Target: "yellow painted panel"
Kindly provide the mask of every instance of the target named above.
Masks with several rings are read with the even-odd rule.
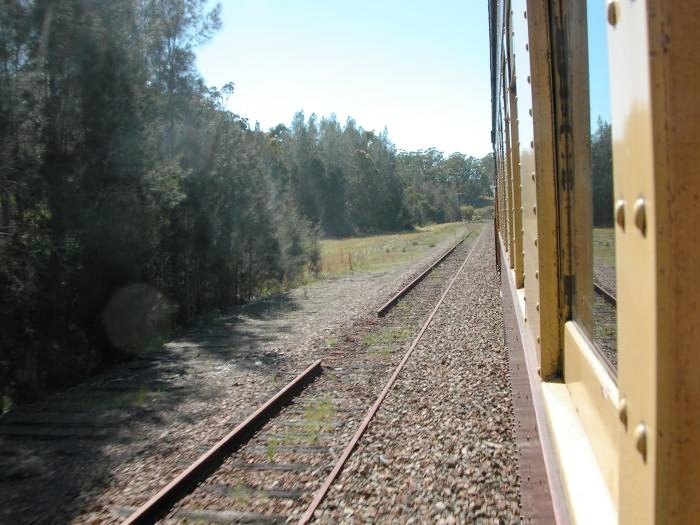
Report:
[[[700,148],[697,143],[700,132],[700,52],[697,29],[700,24],[700,5],[697,1],[677,0],[651,0],[649,6],[650,64],[654,138],[654,169],[656,204],[655,214],[656,230],[650,233],[656,237],[658,287],[656,296],[658,317],[657,386],[656,523],[696,523],[700,514],[700,386],[700,271],[700,178],[697,169],[700,164]]]
[[[513,18],[513,56],[515,61],[516,81],[515,99],[519,114],[512,116],[517,127],[518,144],[512,144],[518,150],[521,190],[521,206],[523,210],[521,215],[522,231],[523,272],[524,298],[526,302],[525,318],[532,340],[537,342],[538,362],[541,362],[540,339],[540,314],[537,306],[540,302],[539,285],[539,254],[535,242],[537,238],[537,217],[533,210],[537,203],[533,120],[530,114],[532,107],[532,95],[530,69],[527,11],[527,2],[523,0],[512,1]]]
[[[564,379],[587,435],[608,489],[614,502],[618,501],[618,442],[619,438],[618,399],[618,391],[614,381],[591,346],[591,344],[575,322],[569,322],[565,324],[564,351],[565,370]]]
[[[521,185],[520,158],[518,132],[518,110],[515,83],[513,83],[509,94],[510,106],[512,113],[510,125],[511,150],[510,169],[512,176],[511,184],[513,197],[512,221],[514,230],[513,265],[516,287],[521,289],[524,285],[523,254],[523,224],[522,220],[523,208]]]
[[[615,177],[615,196],[626,203],[626,226],[616,228],[617,294],[618,318],[618,386],[621,399],[625,397],[628,407],[628,426],[626,430],[620,423],[619,482],[619,514],[621,524],[635,524],[654,523],[655,510],[656,424],[656,344],[657,336],[655,235],[645,235],[635,226],[633,209],[636,200],[643,197],[647,204],[646,228],[650,233],[656,230],[654,179],[654,161],[650,104],[649,57],[647,14],[647,2],[643,0],[614,2],[617,24],[608,27],[613,133],[613,162]],[[646,428],[646,459],[637,449],[634,433],[637,428]]]
[[[559,465],[562,482],[571,521],[575,524],[586,525],[614,525],[617,521],[617,510],[605,482],[586,431],[583,426],[569,392],[564,384],[543,382],[541,386],[542,397],[553,446]]]
[[[526,3],[527,9],[522,16],[527,25],[521,29],[529,38],[525,44],[525,60],[518,59],[516,46],[516,68],[518,72],[518,108],[520,113],[521,161],[521,179],[523,183],[523,212],[525,264],[525,283],[528,317],[533,319],[531,330],[539,348],[541,377],[546,378],[558,375],[561,370],[561,326],[559,314],[559,291],[557,211],[557,189],[554,159],[554,149],[550,57],[550,48],[548,19],[549,3],[544,0],[530,0]],[[514,24],[521,17],[514,13]],[[521,85],[521,76],[529,84]]]

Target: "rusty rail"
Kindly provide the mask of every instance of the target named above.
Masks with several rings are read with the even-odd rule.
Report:
[[[396,381],[402,369],[412,354],[445,298],[467,263],[483,234],[484,228],[460,267],[453,277],[439,300],[399,364],[396,368],[358,428],[352,438],[321,487],[316,493],[305,513],[299,520],[298,525],[306,525],[310,521],[318,506],[323,500],[329,489],[339,474],[376,413]]]
[[[403,288],[381,307],[377,311],[377,317],[382,317],[404,296],[421,281],[437,266],[442,262],[459,246],[467,239],[471,236],[472,232],[470,232],[452,247],[443,254],[411,282]]]
[[[285,404],[299,393],[322,372],[320,359],[311,365],[272,397],[178,476],[125,520],[123,525],[139,525],[152,524],[164,517],[177,502],[192,491],[198,484],[212,473],[233,453],[250,439],[262,426],[279,412]]]
[[[616,297],[609,291],[598,284],[594,282],[593,285],[595,292],[599,293],[603,298],[603,299],[614,307],[616,307]]]

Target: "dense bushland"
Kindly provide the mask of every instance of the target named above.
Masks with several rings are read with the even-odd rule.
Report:
[[[218,89],[206,86],[196,71],[194,49],[220,28],[219,7],[207,13],[204,0],[6,0],[0,7],[0,395],[27,398],[47,388],[73,383],[131,351],[138,350],[175,323],[187,323],[204,311],[235,304],[289,285],[318,265],[318,237],[404,229],[416,224],[459,219],[467,206],[484,206],[491,174],[491,157],[479,160],[457,154],[446,158],[434,150],[413,153],[397,152],[387,135],[364,130],[351,120],[341,126],[335,119],[296,114],[290,127],[280,125],[265,132],[225,108],[234,91],[233,83]]]

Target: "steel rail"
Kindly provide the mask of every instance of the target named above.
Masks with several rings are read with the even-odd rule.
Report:
[[[616,297],[609,291],[598,284],[594,282],[593,284],[594,290],[602,296],[604,300],[616,308]]]
[[[337,477],[373,418],[396,381],[403,368],[417,346],[454,283],[463,270],[482,237],[485,229],[482,231],[460,267],[453,277],[411,345],[387,382],[372,406],[367,413],[350,441],[321,487],[316,493],[305,513],[299,520],[298,525],[306,525],[311,519],[314,513]]]
[[[444,253],[419,275],[412,281],[403,288],[390,299],[383,306],[377,310],[377,317],[382,317],[404,296],[421,281],[437,266],[442,262],[459,246],[467,239],[471,236],[472,232],[469,232],[467,235]]]
[[[214,472],[229,456],[249,440],[262,426],[279,412],[287,402],[297,395],[322,372],[321,360],[317,360],[266,402],[178,476],[126,519],[123,525],[139,525],[152,524],[164,517],[177,502],[196,488],[197,484]]]

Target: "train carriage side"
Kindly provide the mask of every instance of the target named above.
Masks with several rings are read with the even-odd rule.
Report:
[[[496,229],[501,271],[504,275],[503,297],[516,310],[515,323],[525,354],[550,483],[559,521],[582,523],[695,523],[700,512],[700,395],[698,338],[700,334],[700,167],[700,4],[679,0],[489,0],[492,76],[492,133],[496,163]]]

